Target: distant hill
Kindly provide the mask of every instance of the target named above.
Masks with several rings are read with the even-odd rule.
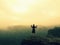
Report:
[[[21,32],[19,33],[24,33],[24,35],[31,35],[32,34],[32,30],[31,26],[24,26],[20,25],[16,25],[14,26],[10,26],[9,25],[8,30],[12,31]],[[38,25],[36,29],[36,35],[39,36],[45,37],[47,34],[48,28],[40,25]]]
[[[56,27],[52,29],[49,29],[48,34],[47,36],[50,37],[60,37],[60,27]]]

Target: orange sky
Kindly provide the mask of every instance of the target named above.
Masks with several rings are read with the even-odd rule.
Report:
[[[30,25],[34,23],[35,24],[47,26],[54,25],[60,25],[60,0],[0,0],[0,27],[3,27],[13,25]]]

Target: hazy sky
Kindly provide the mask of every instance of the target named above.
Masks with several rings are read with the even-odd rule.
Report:
[[[2,27],[12,25],[29,25],[35,23],[33,24],[45,25],[43,26],[56,25],[60,25],[60,0],[0,0],[0,27]]]

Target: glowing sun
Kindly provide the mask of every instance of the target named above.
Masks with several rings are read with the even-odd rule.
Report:
[[[29,9],[25,6],[19,6],[21,7],[17,6],[13,6],[12,8],[13,12],[19,13],[23,13],[27,11]]]

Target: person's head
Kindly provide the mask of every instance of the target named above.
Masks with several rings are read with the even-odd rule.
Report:
[[[36,25],[34,24],[33,24],[34,26]]]

